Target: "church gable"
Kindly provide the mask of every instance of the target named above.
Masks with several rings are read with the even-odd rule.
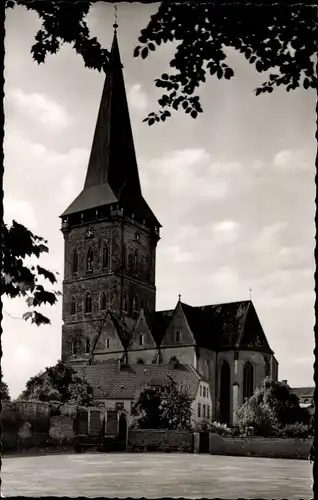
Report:
[[[104,352],[108,353],[117,352],[124,352],[124,341],[123,336],[121,331],[120,333],[118,326],[114,320],[111,313],[108,311],[104,324],[96,342],[94,349],[94,354],[98,354],[98,352]]]
[[[187,345],[195,345],[195,339],[190,327],[186,316],[183,310],[182,303],[178,301],[178,303],[165,333],[162,340],[161,347],[177,347]]]
[[[269,345],[255,309],[251,301],[248,309],[245,320],[244,325],[240,333],[237,344],[242,349],[245,347],[249,349],[253,348],[259,350],[263,350],[271,353],[272,351]]]
[[[139,315],[137,319],[130,339],[129,346],[129,350],[152,349],[156,348],[156,345],[146,318],[143,309],[140,309]]]

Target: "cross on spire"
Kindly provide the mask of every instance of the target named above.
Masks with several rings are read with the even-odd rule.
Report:
[[[117,9],[117,5],[114,5],[114,23],[113,28],[114,26],[114,31],[116,34],[118,26],[117,20],[118,21]]]

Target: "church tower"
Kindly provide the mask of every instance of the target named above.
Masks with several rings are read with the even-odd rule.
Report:
[[[111,51],[110,64],[103,89],[85,182],[81,192],[61,216],[65,244],[64,257],[62,354],[62,360],[83,361],[88,359],[90,351],[104,319],[109,311],[119,319],[124,318],[127,325],[131,327],[142,307],[147,313],[154,313],[156,296],[155,279],[156,246],[159,239],[160,224],[143,197],[139,177],[117,37],[115,30]]]

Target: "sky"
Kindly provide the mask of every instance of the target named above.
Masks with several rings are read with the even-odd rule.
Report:
[[[182,112],[174,112],[169,120],[150,127],[141,121],[151,112],[159,109],[160,90],[154,86],[154,79],[167,71],[176,45],[169,42],[160,47],[145,60],[132,57],[141,29],[145,27],[159,4],[118,4],[118,37],[143,192],[148,203],[163,226],[157,249],[157,310],[174,308],[180,292],[182,301],[194,306],[246,300],[251,296],[269,343],[279,363],[279,377],[293,387],[313,386],[314,264],[314,222],[315,92],[299,89],[288,94],[280,86],[274,93],[255,96],[254,89],[265,79],[239,54],[228,49],[229,63],[235,71],[235,77],[229,81],[209,77],[199,92],[204,112],[195,120]],[[68,44],[40,66],[32,60],[30,49],[41,23],[36,14],[20,7],[7,11],[5,47],[5,154],[4,199],[5,221],[10,224],[15,219],[48,240],[50,252],[42,257],[40,264],[59,274],[59,290],[63,276],[63,241],[59,217],[81,190],[84,182],[104,78],[100,72],[85,68],[81,58]],[[50,317],[52,325],[37,327],[21,319],[27,308],[24,300],[3,297],[2,369],[12,397],[18,397],[30,377],[56,363],[61,354],[61,299],[57,306],[44,308],[42,312]],[[113,35],[113,5],[100,2],[94,5],[88,17],[88,27],[104,47],[110,49]]]

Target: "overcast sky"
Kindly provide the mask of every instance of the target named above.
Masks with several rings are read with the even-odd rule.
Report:
[[[174,309],[180,292],[183,301],[193,306],[249,299],[249,290],[267,338],[279,362],[279,378],[288,380],[291,386],[312,386],[314,304],[313,277],[314,218],[315,92],[300,90],[289,93],[280,88],[270,95],[255,96],[253,91],[263,77],[238,54],[229,51],[229,60],[236,73],[231,82],[210,77],[200,91],[204,113],[194,120],[182,112],[174,113],[167,122],[150,127],[141,121],[149,112],[156,110],[160,91],[152,81],[168,69],[174,46],[171,42],[161,47],[146,60],[132,58],[140,29],[146,26],[151,13],[157,10],[156,4],[146,5],[136,3],[118,5],[119,27],[118,36],[142,185],[145,198],[163,226],[157,252],[157,309]],[[85,68],[81,58],[67,45],[55,56],[50,56],[44,65],[39,66],[31,59],[30,48],[40,23],[35,13],[20,7],[7,12],[6,32],[5,87],[5,220],[10,223],[13,218],[48,240],[50,253],[41,260],[42,265],[60,273],[60,287],[63,274],[63,243],[59,216],[82,189],[104,80],[103,74]],[[38,328],[19,319],[26,308],[24,300],[4,298],[3,338],[3,372],[12,396],[17,398],[29,377],[58,361],[61,347],[61,300],[56,307],[44,309],[51,319],[51,325]],[[104,47],[110,48],[113,34],[113,6],[98,2],[89,15],[89,27]]]

